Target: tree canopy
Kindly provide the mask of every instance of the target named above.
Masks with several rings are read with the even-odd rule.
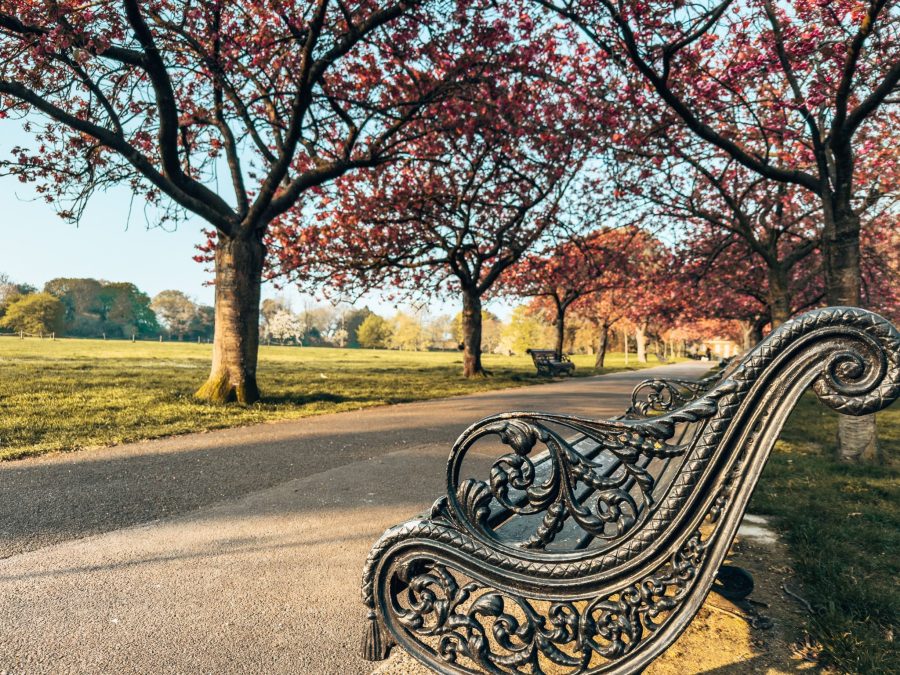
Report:
[[[0,327],[32,335],[46,335],[61,332],[64,325],[64,307],[62,301],[50,294],[45,292],[18,296],[9,303],[4,314],[0,320]]]

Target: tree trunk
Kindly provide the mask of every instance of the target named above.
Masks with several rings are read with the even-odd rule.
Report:
[[[763,340],[763,330],[767,322],[769,321],[757,320],[753,325],[751,330],[749,339],[751,346],[755,346]]]
[[[236,401],[242,404],[250,404],[260,399],[256,376],[259,340],[259,313],[262,269],[265,256],[264,245],[258,240],[230,239],[219,234],[215,255],[215,321],[212,366],[209,379],[195,394],[196,398],[215,403]]]
[[[605,360],[608,342],[608,335],[609,325],[605,321],[600,324],[599,331],[599,336],[598,347],[595,362],[595,368],[604,368]]]
[[[558,360],[561,360],[564,351],[565,329],[565,321],[566,307],[559,303],[556,303],[556,312],[557,312],[555,324],[556,330],[556,342],[555,346],[556,356]]]
[[[629,364],[629,352],[628,335],[627,328],[623,328],[622,331],[623,342],[624,356],[624,365],[627,367]]]
[[[824,233],[826,268],[826,292],[829,306],[859,306],[861,301],[860,234],[860,220],[847,199],[838,198],[833,208],[829,199],[822,200],[827,204],[824,210]],[[875,414],[857,417],[838,415],[837,457],[840,461],[853,462],[874,462],[879,460]]]
[[[780,268],[768,268],[768,302],[773,330],[787,321],[791,315],[791,300],[788,281],[786,271]]]
[[[849,204],[824,209],[824,229],[826,284],[826,294],[830,305],[859,306],[861,301],[860,236],[860,220]],[[828,202],[830,207],[830,200],[822,200]]]
[[[482,318],[482,311],[481,300],[479,296],[470,292],[464,292],[463,297],[462,325],[463,335],[463,373],[466,378],[486,375],[481,360]]]
[[[646,324],[640,324],[635,328],[637,360],[641,363],[647,363],[646,346]]]
[[[745,351],[749,350],[753,345],[751,341],[752,339],[753,325],[751,322],[741,320],[739,324],[741,332],[741,337],[742,349]]]

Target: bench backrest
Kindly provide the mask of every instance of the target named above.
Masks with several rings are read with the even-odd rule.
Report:
[[[686,521],[675,513],[708,514],[717,500],[734,499],[735,480],[730,473],[736,465],[757,464],[766,456],[795,400],[812,382],[825,403],[840,409],[863,410],[877,405],[888,394],[896,396],[900,374],[882,390],[858,394],[854,381],[845,383],[847,368],[822,369],[822,357],[851,348],[871,350],[867,337],[854,339],[861,326],[868,327],[874,315],[860,310],[841,308],[809,313],[773,333],[724,375],[714,375],[711,390],[699,392],[694,399],[655,418],[612,421],[585,420],[563,415],[513,413],[487,418],[463,433],[452,452],[448,468],[449,506],[455,518],[480,537],[500,537],[484,518],[499,507],[528,518],[533,528],[529,536],[517,541],[498,540],[511,550],[553,550],[552,543],[566,527],[591,537],[593,556],[584,569],[609,570],[654,547],[653,542],[660,536],[682,536]],[[479,439],[498,436],[508,451],[492,467],[489,482],[464,476],[461,461]],[[537,479],[535,458],[542,449],[551,457],[544,480]],[[900,350],[895,343],[887,352],[900,362]],[[759,470],[753,468],[747,480],[755,482]],[[879,320],[886,330],[896,331],[885,320]],[[878,370],[881,359],[867,367]],[[593,445],[587,455],[578,449]],[[839,345],[831,333],[841,334]]]
[[[530,349],[529,352],[535,364],[570,363],[570,359],[564,354],[558,356],[556,351],[552,349]]]

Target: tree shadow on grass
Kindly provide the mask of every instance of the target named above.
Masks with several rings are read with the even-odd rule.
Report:
[[[261,400],[263,404],[303,406],[318,403],[332,403],[337,404],[351,402],[367,402],[372,400],[372,397],[366,396],[351,396],[326,392],[314,392],[310,393],[291,393],[271,396],[273,395],[264,396]]]

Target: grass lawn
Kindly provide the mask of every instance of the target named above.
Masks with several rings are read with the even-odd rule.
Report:
[[[414,401],[538,383],[530,357],[485,355],[484,364],[494,375],[467,381],[461,375],[461,354],[453,352],[410,352],[265,346],[260,349],[259,380],[264,400],[251,406],[200,404],[191,395],[207,376],[212,346],[172,342],[168,343],[89,340],[47,340],[4,337],[0,339],[0,459],[13,459],[54,451],[68,451],[196,431],[222,428],[393,403]],[[614,353],[607,356],[607,369],[594,371],[593,356],[574,356],[577,376],[624,369],[624,355]],[[632,354],[629,368],[639,367]],[[652,355],[647,366],[659,365]]]
[[[808,631],[822,645],[825,662],[842,673],[900,673],[897,627],[900,614],[900,451],[900,405],[896,404],[878,415],[880,445],[887,458],[885,466],[858,466],[839,463],[833,460],[837,415],[821,406],[810,393],[803,398],[785,428],[762,477],[750,507],[753,512],[774,515],[792,553],[795,569],[805,586],[804,595],[817,612],[808,617]]]

